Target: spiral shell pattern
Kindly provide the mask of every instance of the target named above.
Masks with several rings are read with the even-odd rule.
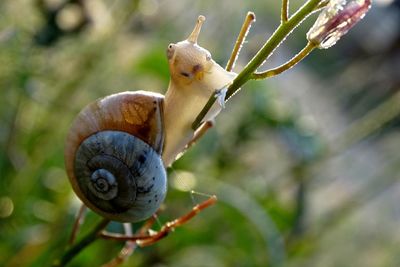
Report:
[[[163,96],[158,94],[138,91],[140,92],[125,92],[109,96],[90,104],[80,112],[72,126],[66,142],[65,161],[67,172],[73,188],[78,197],[91,209],[97,213],[111,220],[126,222],[133,222],[145,220],[155,213],[163,201],[167,190],[165,169],[160,155],[163,147]]]
[[[90,202],[103,212],[119,214],[125,214],[127,220],[134,218],[139,221],[150,217],[158,208],[163,201],[166,193],[166,174],[160,157],[150,146],[139,139],[127,133],[118,131],[102,131],[91,136],[82,142],[76,153],[75,162],[75,175],[80,189]]]

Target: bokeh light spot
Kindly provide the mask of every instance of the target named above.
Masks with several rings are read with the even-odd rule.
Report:
[[[1,197],[0,200],[0,218],[5,218],[10,217],[14,210],[14,204],[11,198],[7,197]]]

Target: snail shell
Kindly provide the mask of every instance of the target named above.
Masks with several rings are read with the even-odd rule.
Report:
[[[166,173],[161,157],[164,139],[163,108],[163,95],[141,91],[135,92],[125,92],[112,95],[96,101],[83,109],[74,121],[67,138],[65,152],[65,163],[68,176],[74,190],[77,195],[90,209],[103,216],[112,220],[124,222],[134,222],[146,219],[156,212],[166,196]]]

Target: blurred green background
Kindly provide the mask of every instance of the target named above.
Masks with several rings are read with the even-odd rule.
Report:
[[[160,219],[161,224],[180,215],[205,198],[194,194],[194,202],[189,190],[218,195],[219,202],[157,244],[136,251],[123,266],[364,266],[400,266],[400,185],[399,181],[400,169],[400,1],[376,0],[367,17],[331,49],[314,52],[298,66],[273,79],[247,83],[217,119],[217,125],[192,149],[169,169],[169,190]],[[225,65],[245,14],[251,9],[257,16],[235,70],[242,68],[266,40],[279,23],[280,1],[205,0],[201,1],[167,0],[45,0],[2,0],[0,7],[0,266],[48,266],[64,252],[80,201],[73,194],[64,170],[63,155],[64,140],[72,119],[88,103],[100,97],[125,90],[147,90],[165,93],[169,78],[165,50],[169,43],[185,39],[191,31],[198,15],[203,13],[207,18],[198,43],[209,49],[218,63]],[[99,266],[114,257],[123,244],[100,239],[74,259],[69,266]],[[271,57],[263,68],[276,66],[286,61],[306,44],[305,34],[315,19],[315,14],[302,24]],[[79,237],[93,227],[101,218],[90,212]],[[292,0],[291,11],[304,2]],[[122,227],[115,223],[110,226],[117,232]]]

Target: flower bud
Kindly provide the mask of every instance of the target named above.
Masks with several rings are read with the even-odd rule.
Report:
[[[307,39],[321,49],[325,49],[334,45],[344,34],[364,17],[371,5],[371,0],[330,0],[327,5],[321,13],[312,27],[307,34]]]

